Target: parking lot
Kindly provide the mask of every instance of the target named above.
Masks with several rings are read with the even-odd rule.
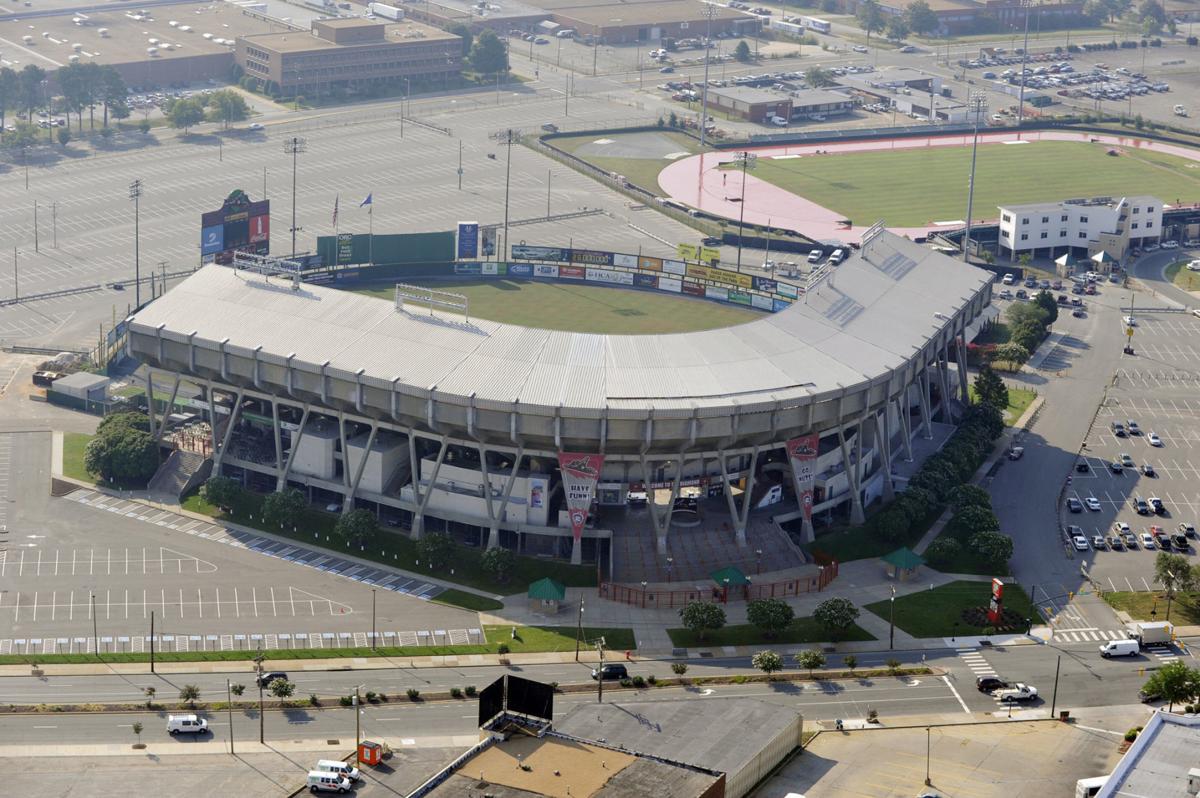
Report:
[[[1153,586],[1153,555],[1162,548],[1163,538],[1145,540],[1158,529],[1168,536],[1167,548],[1197,560],[1197,539],[1186,529],[1200,518],[1200,400],[1196,400],[1194,388],[1200,383],[1200,320],[1184,313],[1157,313],[1135,314],[1133,345],[1135,354],[1124,356],[1092,425],[1064,495],[1063,520],[1072,536],[1082,534],[1087,543],[1070,547],[1104,588],[1115,590],[1147,590]],[[1126,525],[1134,541],[1112,545],[1117,523]],[[1156,498],[1161,504],[1161,511],[1153,509]],[[1105,539],[1097,546],[1097,535]]]

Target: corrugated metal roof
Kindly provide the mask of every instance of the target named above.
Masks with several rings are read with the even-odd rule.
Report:
[[[601,335],[540,330],[410,308],[398,313],[390,301],[308,284],[293,292],[289,283],[213,265],[203,268],[137,314],[133,322],[138,331],[151,334],[159,324],[184,336],[197,329],[199,338],[251,349],[262,344],[264,352],[284,356],[294,351],[298,361],[356,372],[388,381],[395,377],[420,390],[437,385],[439,394],[476,395],[478,401],[596,409],[640,406],[662,408],[719,407],[818,394],[857,384],[901,365],[936,334],[969,298],[990,281],[990,275],[884,231],[834,271],[833,279],[784,311],[732,328],[673,335]]]

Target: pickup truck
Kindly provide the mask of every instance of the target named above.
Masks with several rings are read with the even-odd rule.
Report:
[[[1022,683],[1017,683],[1010,688],[996,691],[993,694],[996,699],[1002,702],[1024,702],[1033,700],[1038,697],[1038,692],[1036,688]]]

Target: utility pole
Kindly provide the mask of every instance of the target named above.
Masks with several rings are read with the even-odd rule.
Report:
[[[1020,136],[1020,130],[1023,119],[1024,107],[1024,96],[1027,79],[1026,66],[1028,62],[1029,13],[1033,0],[1022,0],[1022,4],[1025,9],[1024,32],[1024,40],[1022,56],[1021,77],[1019,92],[1018,114],[1017,121],[1017,131],[1018,139]]]
[[[519,139],[521,134],[519,130],[509,128],[489,135],[494,140],[501,141],[507,145],[504,214],[504,243],[498,254],[501,260],[507,260],[508,256],[509,207],[510,193],[511,161],[512,146],[514,139]]]
[[[307,151],[307,140],[301,137],[292,137],[284,142],[284,153],[292,155],[293,165],[292,200],[291,245],[291,256],[295,258],[296,248],[296,233],[299,229],[296,224],[296,187],[297,165],[297,155]]]
[[[227,677],[227,702],[229,729],[230,751],[231,755],[235,755],[234,746],[233,719],[232,711],[231,690],[231,684],[229,679]]]
[[[13,261],[14,283],[14,299],[19,299],[18,265],[18,249],[14,244],[13,251]]]
[[[707,26],[705,40],[703,44],[705,49],[704,74],[704,79],[702,87],[702,97],[701,114],[699,130],[700,147],[702,151],[705,146],[706,140],[707,108],[707,94],[709,75],[710,54],[708,49],[711,38],[711,23],[716,11],[716,5],[707,2],[703,8]]]
[[[462,167],[463,144],[460,138],[458,150],[458,166],[457,170],[458,184],[458,190],[462,191],[463,165]]]
[[[152,674],[155,673],[154,650],[154,633],[155,611],[151,611],[150,616],[150,634],[149,638],[150,650],[150,669]]]
[[[99,647],[100,643],[98,635],[98,628],[95,607],[95,593],[91,592],[90,596],[91,608],[91,613],[93,624],[94,653],[99,659]]]
[[[551,214],[551,191],[552,169],[547,169],[547,208],[546,215],[548,219]]]
[[[358,760],[358,751],[361,740],[361,711],[360,706],[359,691],[362,685],[355,686],[354,702],[353,704],[355,713],[356,727],[355,760]]]
[[[56,224],[57,218],[57,203],[52,201],[52,212],[53,248],[57,249],[57,228]]]
[[[1061,664],[1061,654],[1057,657],[1056,669],[1052,700],[1051,717],[1053,717],[1055,713],[1057,697],[1057,693],[1059,680],[1059,675]]]
[[[969,98],[968,105],[974,116],[974,127],[971,164],[968,187],[968,200],[966,226],[964,232],[962,261],[968,262],[973,208],[973,197],[980,115],[986,110],[987,101],[984,92],[974,92]]]
[[[582,637],[582,618],[584,611],[584,600],[581,595],[577,616],[577,631],[575,651],[575,661],[578,662]]]
[[[564,80],[565,84],[564,93],[564,116],[569,117],[569,102],[571,83],[571,75],[566,75]]]
[[[748,168],[752,169],[756,165],[757,155],[746,151],[739,154],[742,170],[742,179],[738,236],[737,265],[737,270],[740,274],[742,252],[746,180],[746,172]]]
[[[135,305],[139,310],[141,306],[140,297],[140,273],[139,250],[139,208],[143,185],[140,179],[136,179],[129,185],[129,197],[133,200],[135,207]]]
[[[597,674],[598,694],[598,703],[602,703],[603,699],[603,692],[604,674],[603,670],[604,662],[604,656],[605,638],[601,637],[596,640],[595,644],[599,657],[599,662]]]
[[[263,199],[266,200],[267,198],[267,167],[263,166]]]
[[[894,584],[891,587],[891,595],[889,604],[890,608],[889,617],[889,650],[894,650],[894,610],[896,595],[896,590]]]
[[[376,651],[376,590],[373,586],[371,590],[372,598],[372,615],[371,638],[371,647],[372,651]]]
[[[927,746],[926,769],[925,786],[931,786],[930,764],[931,752],[931,728],[926,726],[927,736]]]
[[[38,216],[38,203],[35,199],[33,210],[34,231],[35,243],[35,253],[40,252],[39,243]]]

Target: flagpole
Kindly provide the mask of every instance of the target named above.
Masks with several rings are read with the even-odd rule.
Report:
[[[373,203],[368,207],[369,225],[369,265],[373,266]]]

